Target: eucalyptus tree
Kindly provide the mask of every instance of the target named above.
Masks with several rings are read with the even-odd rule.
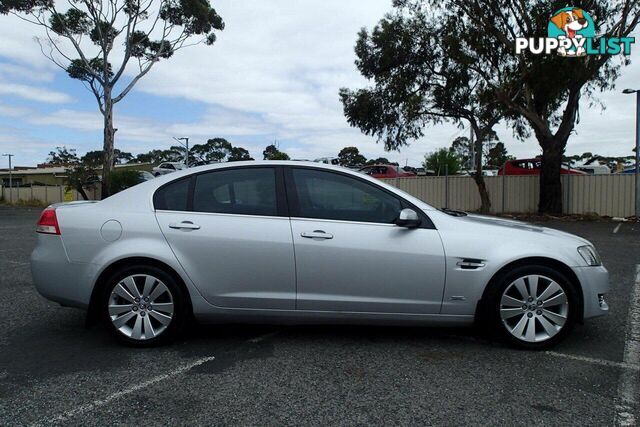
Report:
[[[473,177],[477,185],[481,200],[481,211],[486,212],[490,210],[491,203],[482,173],[482,148],[485,141],[495,139],[493,128],[502,118],[502,111],[488,93],[482,77],[476,69],[463,62],[453,61],[449,53],[455,42],[444,34],[440,17],[424,8],[410,7],[398,2],[395,12],[386,15],[370,32],[363,28],[359,34],[355,49],[357,58],[356,65],[361,74],[373,84],[363,89],[340,89],[340,96],[348,122],[366,134],[377,137],[378,142],[382,142],[386,150],[398,150],[425,135],[425,128],[445,122],[469,126],[475,136],[474,151],[481,154],[476,156]]]
[[[224,28],[223,20],[211,6],[208,0],[0,0],[0,13],[14,15],[43,29],[43,36],[38,38],[43,54],[54,63],[67,72],[70,77],[81,81],[94,96],[103,119],[103,170],[102,193],[105,198],[109,193],[109,176],[113,166],[115,129],[113,120],[114,108],[152,68],[158,62],[169,58],[182,48],[200,43],[212,45],[216,39],[216,31]]]
[[[396,6],[410,13],[428,13],[439,18],[441,37],[450,41],[449,59],[473,70],[489,99],[500,103],[504,115],[512,126],[516,137],[523,139],[533,134],[542,150],[542,168],[540,178],[540,199],[538,208],[540,212],[562,213],[562,190],[560,176],[562,159],[567,143],[579,120],[579,109],[581,102],[587,100],[587,107],[598,106],[597,92],[612,89],[622,67],[630,63],[628,56],[597,53],[570,58],[551,53],[535,54],[529,51],[516,53],[517,39],[537,39],[547,37],[550,18],[559,10],[568,6],[567,1],[511,0],[452,0],[445,3],[433,0],[396,0]],[[598,27],[592,44],[596,46],[629,37],[638,25],[640,18],[640,2],[636,0],[587,0],[578,3],[582,10],[590,13]]]

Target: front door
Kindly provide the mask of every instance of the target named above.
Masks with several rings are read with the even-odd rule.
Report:
[[[397,226],[393,222],[407,203],[394,194],[363,179],[337,172],[295,167],[287,171],[287,185],[291,211],[291,225],[295,250],[297,285],[297,310],[357,312],[431,314],[440,313],[445,277],[444,251],[438,232],[431,228],[409,229]]]
[[[295,309],[295,267],[291,231],[288,217],[283,211],[284,202],[282,197],[277,197],[278,187],[283,187],[280,169],[269,167],[244,167],[213,170],[170,183],[157,191],[154,197],[157,219],[161,229],[178,260],[201,293],[208,302],[218,307],[269,309]]]

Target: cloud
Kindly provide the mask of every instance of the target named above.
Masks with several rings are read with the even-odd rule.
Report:
[[[312,158],[335,155],[344,146],[356,146],[368,157],[384,156],[392,160],[417,166],[427,152],[449,145],[456,136],[469,133],[451,124],[443,124],[425,129],[425,136],[399,152],[385,153],[382,146],[347,124],[338,97],[340,87],[358,88],[368,85],[354,66],[354,46],[360,27],[371,28],[391,7],[391,0],[369,1],[312,0],[301,2],[272,2],[261,0],[217,0],[213,4],[227,24],[213,47],[199,45],[179,51],[169,60],[159,62],[118,107],[115,118],[116,142],[120,148],[137,152],[171,145],[173,136],[190,136],[195,144],[214,136],[222,136],[248,148],[254,157],[259,158],[264,147],[276,138],[283,149],[295,158]],[[0,15],[0,55],[9,60],[0,62],[0,94],[17,96],[29,101],[26,106],[15,106],[6,102],[0,105],[0,115],[12,117],[40,130],[51,130],[51,147],[61,135],[90,140],[94,150],[102,138],[102,120],[91,97],[80,84],[69,85],[68,93],[61,92],[60,86],[52,87],[54,76],[68,79],[45,58],[33,38],[38,33],[36,28],[14,17]],[[634,100],[617,90],[600,95],[608,107],[604,112],[587,106],[586,100],[582,99],[581,120],[569,141],[568,154],[590,151],[604,155],[629,154],[634,140]],[[529,157],[540,153],[537,140],[516,141],[509,126],[501,123],[496,129],[510,152],[518,157]],[[640,68],[634,63],[623,69],[617,88],[632,87],[640,80]],[[191,118],[167,112],[168,101],[176,98],[194,114]],[[164,108],[156,109],[153,104],[128,109],[141,94]],[[78,100],[73,109],[59,109],[52,112],[50,104],[73,101]],[[126,71],[130,79],[136,71],[134,65]],[[638,49],[633,48],[631,61],[638,59]],[[86,106],[77,106],[86,99]]]
[[[42,87],[16,83],[9,83],[0,81],[0,94],[5,95],[10,95],[15,96],[29,100],[39,102],[51,104],[72,102],[73,98],[67,94],[62,92],[50,90]]]

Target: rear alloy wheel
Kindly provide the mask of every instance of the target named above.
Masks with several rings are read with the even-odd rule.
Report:
[[[148,346],[158,344],[172,338],[183,323],[185,310],[183,306],[184,302],[182,291],[176,284],[173,278],[160,270],[152,267],[128,268],[112,278],[108,287],[108,293],[105,297],[105,316],[110,328],[117,338],[127,343],[142,346]]]
[[[575,322],[577,300],[574,289],[568,280],[561,274],[547,267],[541,266],[521,267],[507,274],[492,294],[491,303],[494,325],[502,331],[502,335],[511,343],[523,348],[532,349],[544,349],[552,346],[565,337]]]

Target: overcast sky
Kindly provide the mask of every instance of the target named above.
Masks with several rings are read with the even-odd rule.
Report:
[[[371,28],[390,8],[390,0],[253,1],[213,0],[212,4],[225,21],[226,27],[213,47],[201,45],[182,50],[169,60],[158,64],[118,106],[115,113],[116,147],[135,154],[153,149],[165,149],[173,144],[172,136],[189,136],[192,143],[201,143],[212,137],[223,137],[249,150],[254,158],[261,159],[264,147],[275,140],[292,158],[307,159],[336,155],[343,146],[357,146],[367,158],[381,156],[417,167],[426,153],[450,144],[455,137],[468,132],[446,124],[427,129],[425,137],[399,152],[385,153],[381,145],[347,125],[338,96],[339,87],[357,88],[367,84],[355,69],[353,48],[360,27]],[[102,124],[93,95],[42,56],[35,39],[37,28],[14,17],[0,14],[0,153],[14,153],[14,165],[34,165],[45,160],[47,153],[57,146],[76,148],[79,154],[102,148]],[[589,151],[603,155],[631,155],[634,142],[635,103],[633,97],[619,93],[626,87],[640,87],[639,46],[633,45],[632,64],[623,70],[615,91],[599,95],[607,109],[590,108],[583,102],[576,131],[569,141],[567,154],[578,154]],[[511,130],[501,124],[497,129],[509,152],[519,157],[536,156],[540,150],[535,140],[520,142],[513,139]],[[2,157],[0,167],[6,167],[7,159]]]

